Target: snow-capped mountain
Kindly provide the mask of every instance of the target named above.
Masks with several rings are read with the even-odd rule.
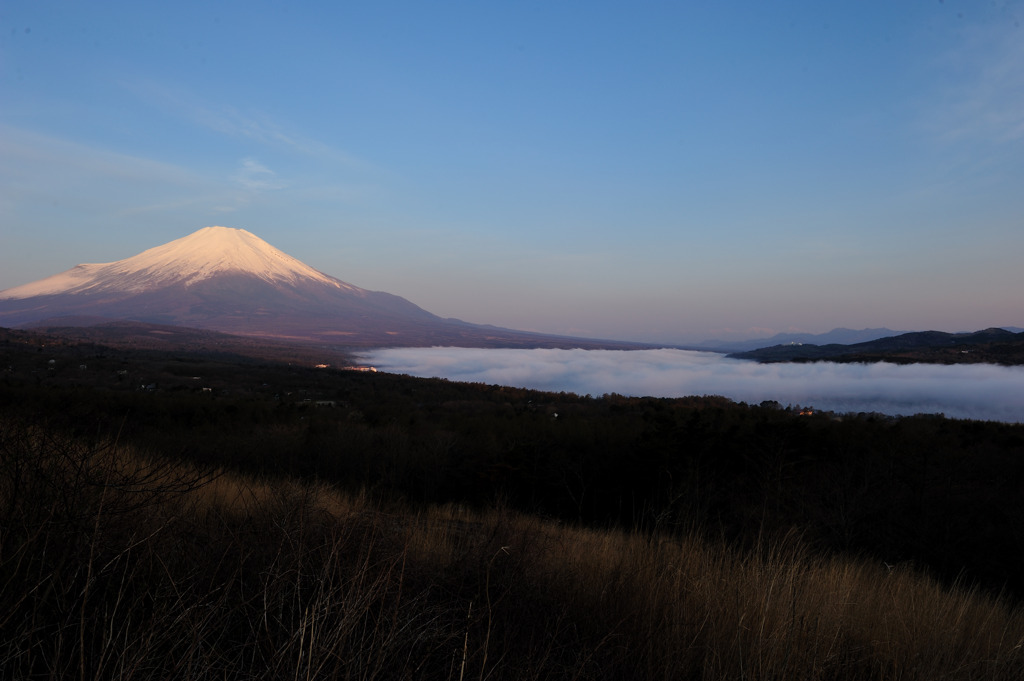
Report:
[[[295,284],[317,282],[332,287],[356,291],[357,288],[322,273],[277,249],[246,230],[223,227],[207,227],[187,236],[148,250],[127,259],[105,264],[81,264],[65,272],[28,284],[0,292],[0,299],[15,299],[46,295],[109,292],[142,292],[172,285],[190,285],[227,272],[248,274],[271,283]]]
[[[398,295],[363,289],[323,273],[286,254],[246,230],[223,227],[206,227],[189,235],[117,262],[79,265],[65,272],[0,292],[0,327],[81,326],[116,320],[128,320],[190,327],[243,335],[347,345],[582,346],[575,340],[470,324],[458,320],[439,318]]]

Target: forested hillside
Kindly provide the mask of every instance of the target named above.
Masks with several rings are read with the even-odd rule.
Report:
[[[791,343],[771,346],[749,351],[733,353],[732,357],[763,362],[806,362],[819,361],[872,363],[870,362],[957,364],[971,364],[984,363],[1006,365],[1024,365],[1024,332],[1016,333],[998,328],[993,328],[970,333],[949,333],[936,331],[912,332],[854,344],[831,344]]]
[[[12,611],[31,606],[41,628],[18,636],[44,637],[47,627],[84,626],[89,617],[107,617],[94,607],[117,608],[118,589],[81,600],[85,583],[133,561],[143,545],[149,553],[140,588],[160,576],[164,549],[149,546],[148,522],[156,538],[172,526],[201,543],[223,531],[226,546],[241,540],[242,526],[215,530],[217,516],[176,509],[167,498],[188,499],[221,483],[242,490],[214,495],[229,506],[262,498],[249,542],[278,542],[271,552],[299,550],[306,540],[278,534],[311,511],[301,505],[318,498],[306,527],[316,546],[334,531],[380,533],[394,541],[437,508],[464,509],[442,524],[480,550],[467,559],[482,569],[448,564],[432,588],[428,568],[409,583],[423,589],[470,590],[456,599],[477,637],[475,662],[484,673],[495,605],[488,582],[510,598],[502,608],[521,602],[539,610],[505,614],[504,644],[532,649],[521,627],[554,605],[521,590],[520,577],[554,590],[547,596],[560,604],[568,586],[545,582],[569,569],[560,563],[587,550],[564,535],[570,554],[547,548],[503,574],[504,556],[573,528],[597,533],[585,542],[640,541],[657,555],[663,542],[714,547],[775,567],[795,607],[802,589],[824,588],[786,580],[828,569],[816,561],[849,561],[859,569],[916,580],[936,579],[942,593],[977,588],[971,598],[996,599],[1014,611],[1024,596],[1024,426],[922,417],[896,419],[872,415],[801,415],[798,409],[735,403],[720,397],[660,399],[607,395],[597,398],[194,353],[131,352],[16,335],[0,346],[0,388],[3,524],[7,529],[0,568]],[[892,663],[874,644],[852,643],[830,659],[837,670]],[[574,614],[559,610],[566,619],[548,622],[570,654],[582,634]],[[195,590],[203,580],[249,579],[232,567],[211,565],[184,579]],[[802,642],[815,638],[805,624],[822,613],[795,611],[782,619]],[[38,588],[51,568],[67,576],[66,601]],[[637,544],[612,571],[628,580],[630,571],[666,569],[635,564]],[[132,617],[146,620],[159,605],[134,594]],[[53,565],[43,540],[77,548]],[[80,640],[71,648],[92,651],[69,659],[73,665],[97,664],[93,649]],[[145,517],[96,535],[116,509],[116,518]],[[780,670],[796,660],[776,647],[770,656]],[[232,637],[265,636],[245,628],[243,620],[231,624]],[[403,617],[389,580],[381,597]],[[463,570],[471,585],[454,586],[451,570]],[[623,601],[597,619],[612,626]],[[442,637],[450,649],[465,632],[457,628]],[[450,679],[460,675],[458,662],[445,657]],[[122,548],[89,544],[101,536]],[[703,669],[711,662],[701,656],[687,662]],[[652,678],[660,674],[651,669],[626,678]],[[655,667],[669,659],[648,649]],[[99,566],[93,553],[114,550]],[[1024,636],[1006,623],[1002,636]],[[593,646],[602,636],[592,631],[583,637]],[[350,517],[361,517],[371,525],[352,527]],[[540,523],[523,536],[522,522]],[[728,634],[729,647],[747,639]]]
[[[79,434],[111,436],[166,456],[263,475],[316,477],[347,488],[412,502],[489,504],[499,499],[525,511],[585,524],[664,530],[698,526],[746,545],[764,536],[798,531],[810,545],[826,550],[870,555],[889,564],[912,560],[948,580],[959,577],[1024,595],[1024,502],[1024,426],[926,416],[896,419],[877,415],[800,415],[797,409],[735,403],[720,397],[661,399],[608,395],[598,398],[326,368],[191,353],[129,352],[72,344],[42,346],[9,341],[3,348],[2,406],[6,413]]]

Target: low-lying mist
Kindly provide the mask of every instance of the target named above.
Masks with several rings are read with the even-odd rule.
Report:
[[[413,375],[597,396],[608,393],[636,396],[675,397],[694,395],[719,395],[753,404],[772,399],[784,406],[801,406],[838,412],[877,412],[894,415],[941,413],[949,417],[1024,423],[1024,367],[1007,367],[994,365],[868,364],[810,363],[806,364],[764,364],[727,358],[720,354],[669,349],[626,351],[537,349],[478,349],[437,347],[380,349],[360,354],[362,360],[384,371]]]

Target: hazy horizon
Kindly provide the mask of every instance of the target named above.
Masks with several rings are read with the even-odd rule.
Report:
[[[1024,191],[1024,2],[818,3],[623,6],[617,2],[514,4],[380,2],[361,5],[245,3],[33,3],[14,0],[0,18],[0,291],[87,263],[116,261],[216,224],[245,229],[318,270],[364,288],[397,294],[439,316],[549,334],[675,344],[768,337],[780,332],[824,333],[836,327],[960,331],[1024,324]]]

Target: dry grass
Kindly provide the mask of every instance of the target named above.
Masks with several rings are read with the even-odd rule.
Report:
[[[153,460],[109,443],[87,444],[7,423],[0,430],[0,669],[4,678],[441,679],[618,678],[633,679],[1019,679],[1024,668],[1024,611],[970,589],[947,589],[908,566],[890,567],[810,554],[796,536],[746,553],[691,536],[669,537],[567,526],[499,509],[480,514],[455,505],[416,511],[380,507],[365,496],[348,496],[317,482],[258,480],[224,472],[214,475]]]

